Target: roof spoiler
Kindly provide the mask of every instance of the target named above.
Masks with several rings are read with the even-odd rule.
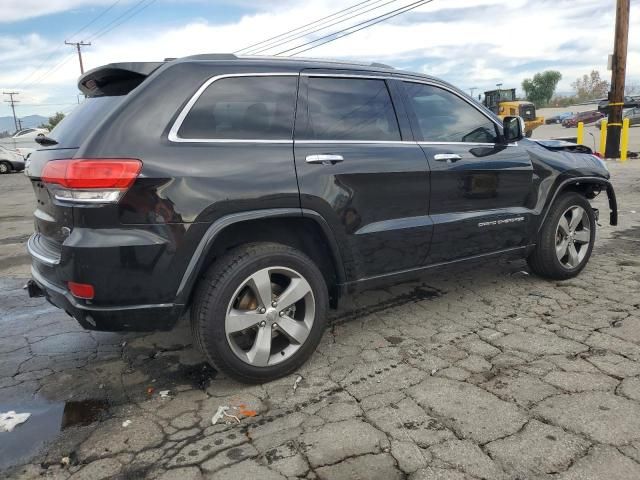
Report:
[[[110,96],[123,95],[127,94],[141,83],[154,71],[166,62],[127,62],[125,63],[114,63],[106,65],[90,70],[79,78],[78,83],[78,87],[86,97]]]

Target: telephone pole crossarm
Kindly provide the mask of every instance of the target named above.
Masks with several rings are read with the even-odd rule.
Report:
[[[13,113],[14,123],[16,131],[20,130],[19,129],[19,121],[16,116],[15,108],[15,104],[20,102],[19,101],[14,99],[14,95],[18,95],[20,93],[18,92],[13,91],[9,92],[3,92],[4,95],[8,95],[10,99],[9,100],[5,100],[6,103],[10,103],[12,110]]]
[[[79,61],[81,74],[84,74],[83,60],[82,59],[81,47],[86,46],[91,46],[91,42],[73,42],[65,41],[65,45],[75,46],[77,50]]]

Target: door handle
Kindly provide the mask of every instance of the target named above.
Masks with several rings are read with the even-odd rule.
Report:
[[[442,154],[435,154],[434,156],[434,160],[443,162],[452,163],[462,159],[461,155],[456,154],[444,153]]]
[[[306,156],[306,163],[311,164],[333,165],[337,163],[342,162],[344,159],[342,155],[332,154],[314,154]]]

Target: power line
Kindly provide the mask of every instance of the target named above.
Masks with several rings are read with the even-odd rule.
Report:
[[[352,13],[356,7],[366,8],[367,5],[361,7],[362,5],[371,3],[371,0],[365,0],[367,1],[360,2],[321,18],[296,28],[248,46],[234,52],[235,53],[245,52],[246,55],[252,54],[251,51],[257,47],[261,48],[267,44],[272,44],[280,40],[284,37],[289,37],[294,34],[300,33],[309,27],[311,28],[328,20],[338,18],[339,15],[345,12]],[[375,0],[374,3],[378,3],[383,0]]]
[[[120,25],[126,22],[132,17],[136,15],[156,1],[157,0],[152,0],[136,11],[133,11],[147,0],[140,0],[132,7],[128,9],[123,13],[105,25],[91,36],[90,36],[88,40],[94,40],[105,35]],[[72,55],[65,58],[60,62],[42,74],[22,88],[25,89],[30,88],[52,73],[56,71],[69,61],[74,56]],[[111,5],[112,8],[115,5]]]
[[[64,51],[64,47],[60,47],[55,50],[44,60],[39,64],[37,68],[30,73],[22,80],[18,83],[18,87],[24,84],[35,74],[49,61],[51,57],[56,55]],[[118,0],[112,4],[73,34],[68,38],[72,38],[87,28],[118,4],[122,0]]]
[[[338,24],[343,23],[351,19],[383,7],[389,4],[397,2],[399,0],[389,0],[384,3],[360,12],[359,13],[349,12],[352,15],[324,26],[311,30],[306,30],[287,39],[284,39],[269,46],[252,52],[252,54],[258,54],[275,47],[286,44],[303,37],[331,27]],[[335,19],[345,16],[343,15]]]
[[[302,53],[347,36],[402,14],[426,4],[430,3],[434,0],[420,0],[415,2],[373,18],[363,22],[361,22],[350,27],[299,45],[277,53],[276,55],[280,55],[320,41],[329,38],[329,39],[316,45],[313,45],[308,48],[298,51],[289,55],[290,56],[296,55]],[[354,30],[350,29],[361,26],[361,27]],[[339,34],[343,32],[347,32],[342,35]]]
[[[46,77],[50,75],[56,71],[64,65],[75,56],[71,54],[66,57],[60,62],[49,69],[40,75],[34,80],[28,84],[22,87],[23,91],[30,88],[37,84]]]
[[[157,0],[151,0],[144,4],[145,0],[140,0],[131,7],[103,27],[88,38],[89,42],[95,40],[105,35],[123,23],[124,23],[134,16],[138,14],[155,2]]]
[[[121,0],[117,0],[105,9],[99,14],[77,31],[68,37],[68,38],[72,38],[82,32],[101,18],[118,4],[119,4]]]

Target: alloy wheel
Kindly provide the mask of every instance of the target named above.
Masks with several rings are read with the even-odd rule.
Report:
[[[555,243],[556,255],[562,266],[568,269],[573,269],[578,267],[584,259],[589,249],[589,245],[591,241],[591,223],[588,215],[584,208],[577,206],[572,206],[565,211],[560,218],[556,231],[556,241]]]
[[[243,281],[232,297],[227,309],[225,321],[225,331],[228,343],[235,355],[244,362],[257,367],[264,367],[278,364],[294,355],[304,344],[310,334],[315,318],[315,301],[312,289],[309,283],[301,274],[290,268],[278,266],[262,269],[254,273]]]

